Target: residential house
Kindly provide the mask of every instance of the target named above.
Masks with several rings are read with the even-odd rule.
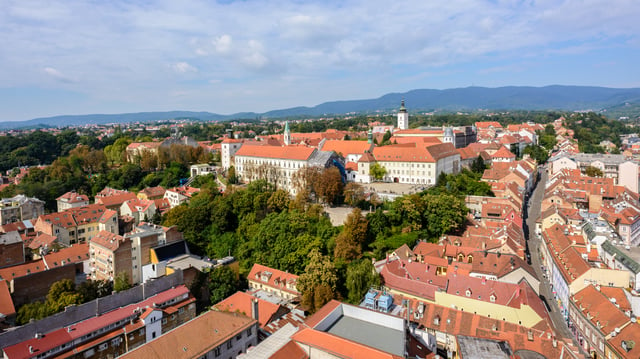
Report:
[[[256,263],[253,266],[247,277],[248,283],[250,289],[274,294],[282,298],[290,300],[296,299],[301,295],[297,288],[298,275],[296,275],[265,266]]]
[[[153,218],[156,213],[156,208],[154,200],[144,200],[137,198],[132,200],[128,200],[123,203],[120,208],[120,214],[123,216],[129,216],[134,218],[136,224],[149,221]]]
[[[43,214],[44,214],[44,202],[36,198],[32,198],[21,195],[17,195],[10,198],[4,198],[0,200],[0,225],[3,225],[16,222],[34,219]]]
[[[199,193],[200,189],[198,188],[187,186],[183,186],[171,188],[166,190],[164,194],[164,198],[169,202],[171,208],[176,207],[184,203],[188,203],[191,197]]]
[[[66,246],[76,243],[83,243],[89,240],[101,230],[105,230],[114,233],[118,233],[118,227],[117,212],[106,208],[105,206],[98,204],[94,204],[81,207],[75,207],[64,211],[49,214],[41,215],[36,222],[35,229],[37,233],[45,233],[49,235],[57,237],[58,242]]]
[[[59,213],[66,210],[72,208],[80,207],[89,205],[89,200],[88,196],[76,193],[75,191],[71,191],[64,194],[56,199],[57,203],[57,209]]]
[[[569,309],[570,327],[582,348],[589,353],[591,358],[605,358],[605,347],[606,341],[614,337],[627,325],[631,323],[631,318],[624,314],[615,304],[610,301],[608,297],[598,290],[597,286],[589,285],[576,293],[572,296]]]

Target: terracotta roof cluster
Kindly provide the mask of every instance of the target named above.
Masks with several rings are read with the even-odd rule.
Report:
[[[256,263],[253,266],[247,277],[247,280],[259,282],[274,288],[279,288],[279,289],[290,293],[299,295],[296,285],[298,280],[298,276],[290,273],[285,272]],[[295,288],[297,289],[290,289]]]
[[[608,345],[618,354],[620,358],[631,359],[640,358],[640,324],[636,323],[631,323],[623,328],[615,337],[608,339]]]
[[[162,142],[158,141],[153,141],[155,142],[135,142],[128,145],[126,149],[129,150],[135,150],[152,149],[156,149],[161,146]]]
[[[420,301],[410,297],[405,297],[396,295],[393,299],[395,305],[401,307],[403,302],[407,302],[413,313],[420,313],[419,306],[423,314],[417,316],[411,315],[410,320],[418,324],[420,329],[428,329],[454,336],[462,335],[495,340],[502,340],[507,341],[513,351],[528,350],[552,358],[561,357],[562,352],[566,355],[568,351],[576,354],[579,350],[573,346],[570,340],[556,338],[553,331],[547,321],[542,321],[533,328],[529,328],[516,324],[475,314],[468,311],[462,311],[428,302]],[[405,317],[407,310],[403,310],[397,315]]]
[[[143,212],[148,210],[150,206],[154,205],[154,201],[152,200],[146,200],[136,198],[136,199],[128,200],[122,204],[126,206],[127,206],[131,212]]]

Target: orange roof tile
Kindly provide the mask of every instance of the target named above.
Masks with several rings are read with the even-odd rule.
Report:
[[[302,160],[300,161],[308,160],[315,150],[314,148],[298,145],[291,145],[289,146],[243,146],[236,152],[235,156],[259,157],[268,158],[294,160]]]
[[[314,330],[309,328],[305,328],[293,335],[292,340],[302,344],[310,346],[332,354],[336,356],[357,359],[357,358],[370,359],[400,359],[401,357],[378,350],[362,344],[358,343],[324,332]]]
[[[352,140],[348,141],[340,140],[328,140],[324,142],[321,151],[333,151],[342,155],[342,156],[346,156],[350,154],[362,154],[367,151],[370,151],[374,144],[371,144],[366,141],[360,141]]]
[[[16,312],[12,298],[10,293],[8,284],[8,280],[0,280],[0,314],[6,317],[11,316],[16,314]]]
[[[255,263],[247,276],[247,280],[256,281],[281,290],[294,294],[301,294],[296,290],[291,289],[286,286],[288,285],[296,289],[296,284],[299,276],[282,271],[259,264]],[[263,281],[265,277],[267,280]]]
[[[236,312],[252,318],[252,300],[258,300],[258,319],[260,327],[264,327],[284,314],[289,311],[287,308],[255,297],[247,293],[239,291],[214,305],[215,309],[232,313]]]

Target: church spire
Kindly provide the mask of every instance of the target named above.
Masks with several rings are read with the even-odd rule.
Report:
[[[290,131],[288,121],[286,121],[285,124],[283,140],[285,145],[290,145],[291,143]]]

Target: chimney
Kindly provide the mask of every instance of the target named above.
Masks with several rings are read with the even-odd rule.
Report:
[[[251,302],[252,302],[252,318],[259,321],[259,302],[257,298],[253,298]]]

